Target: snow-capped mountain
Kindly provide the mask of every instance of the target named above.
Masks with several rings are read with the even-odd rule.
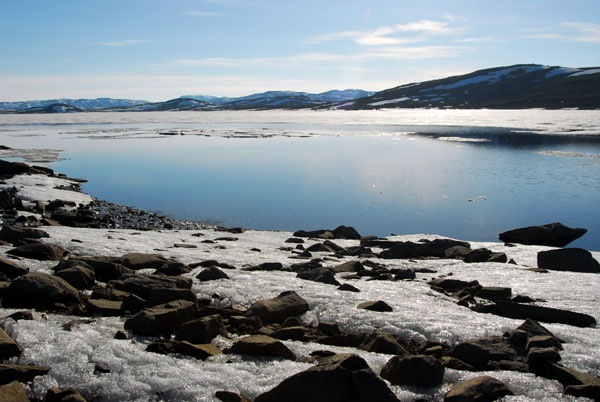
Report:
[[[338,103],[334,108],[343,109],[414,108],[509,108],[513,109],[538,108],[558,109],[563,108],[574,108],[591,109],[600,108],[600,68],[570,68],[529,64],[479,70],[468,74],[436,80],[404,85],[379,92],[370,96],[351,101]]]
[[[64,104],[78,109],[87,110],[95,110],[116,107],[138,105],[147,103],[147,101],[139,100],[122,99],[102,98],[98,98],[94,99],[59,99],[43,100],[14,102],[0,102],[0,110],[6,110],[19,111],[34,108],[42,108],[56,104]]]

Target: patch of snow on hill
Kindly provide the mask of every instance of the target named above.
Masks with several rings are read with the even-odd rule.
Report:
[[[408,97],[402,97],[400,98],[394,99],[381,101],[377,102],[370,103],[371,106],[378,106],[386,104],[402,102],[409,100],[411,99]]]
[[[570,77],[572,77],[584,75],[595,74],[600,73],[600,69],[588,69],[590,70],[586,70],[580,71],[570,75]]]
[[[485,82],[494,83],[504,76],[509,75],[517,71],[525,70],[522,73],[528,73],[539,70],[545,67],[534,65],[536,66],[515,66],[491,72],[487,74],[476,76],[458,81],[452,84],[440,85],[433,88],[421,90],[422,92],[445,89],[452,89],[463,86]]]

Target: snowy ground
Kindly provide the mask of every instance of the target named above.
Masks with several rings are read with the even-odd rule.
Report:
[[[487,247],[494,251],[503,251],[519,265],[491,263],[468,264],[455,260],[376,260],[391,267],[427,268],[437,270],[435,274],[418,273],[415,281],[394,282],[357,280],[345,281],[360,289],[361,293],[341,292],[329,285],[297,279],[295,273],[227,270],[230,280],[200,282],[194,278],[193,290],[204,299],[218,293],[225,303],[233,302],[248,306],[256,300],[274,297],[284,290],[294,290],[309,302],[310,310],[301,318],[307,325],[322,321],[337,321],[343,331],[365,333],[380,329],[419,341],[430,339],[454,344],[472,338],[490,335],[499,335],[520,325],[522,321],[477,313],[457,305],[453,299],[431,290],[425,281],[443,274],[453,274],[453,278],[479,281],[483,286],[510,286],[514,293],[547,300],[543,305],[567,309],[592,315],[600,322],[600,275],[562,272],[535,273],[525,269],[536,266],[536,253],[547,247],[527,246],[506,247],[501,243],[472,243],[472,247]],[[92,321],[77,317],[36,314],[36,320],[15,322],[9,319],[4,324],[7,331],[24,349],[19,363],[45,365],[52,368],[49,374],[35,380],[32,392],[41,397],[49,386],[74,386],[89,400],[116,401],[132,400],[211,401],[216,390],[231,390],[252,398],[273,387],[286,378],[309,367],[306,363],[254,359],[246,360],[234,355],[221,355],[202,361],[174,355],[166,356],[143,351],[151,338],[134,337],[130,340],[113,340],[115,332],[123,329],[123,318],[97,318]],[[43,241],[64,247],[75,255],[104,255],[119,256],[128,252],[159,253],[188,264],[213,259],[239,267],[277,261],[287,266],[297,262],[290,252],[280,250],[292,233],[282,232],[249,231],[234,235],[239,241],[217,241],[213,245],[201,241],[225,236],[211,229],[190,231],[137,232],[133,230],[78,229],[65,227],[43,227],[51,236]],[[427,397],[440,401],[452,385],[475,376],[489,374],[506,382],[517,395],[506,399],[512,401],[539,400],[575,400],[562,396],[562,386],[557,382],[522,373],[498,371],[488,373],[447,370],[440,388],[424,389],[395,386],[391,387],[401,400],[409,401]],[[600,331],[597,326],[581,328],[558,324],[543,324],[565,342],[561,355],[565,366],[600,376]],[[299,357],[316,350],[348,351],[361,355],[377,373],[391,356],[317,344],[285,341],[286,345]],[[12,182],[27,199],[44,199],[47,189],[57,185],[56,181],[40,176],[16,179]],[[394,308],[392,313],[379,313],[356,309],[360,302],[382,299]],[[54,263],[23,259],[18,262],[32,271],[49,272]],[[81,194],[64,192],[48,197],[87,202]],[[438,236],[418,235],[390,237],[399,240],[416,240]],[[110,374],[93,374],[95,364],[110,369]],[[213,342],[221,346],[232,343],[230,339],[218,338]],[[357,241],[335,240],[341,246],[357,245]],[[198,248],[174,248],[175,243],[193,244]],[[66,322],[78,322],[70,332],[62,328]],[[5,317],[17,310],[1,309],[0,316]],[[346,258],[342,261],[326,260],[327,265],[333,266],[350,259]],[[0,256],[5,257],[4,253],[12,247],[0,246]],[[202,268],[196,268],[189,276],[193,278]],[[600,252],[594,252],[594,257],[600,260]],[[327,255],[314,252],[315,257]]]

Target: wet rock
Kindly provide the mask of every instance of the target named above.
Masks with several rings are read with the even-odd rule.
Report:
[[[537,263],[539,268],[552,270],[576,272],[580,272],[595,273],[600,272],[600,264],[592,255],[589,251],[578,248],[565,248],[538,252],[537,257]]]
[[[228,353],[255,356],[276,357],[291,360],[296,360],[296,356],[284,344],[277,340],[268,336],[262,335],[253,335],[239,340],[229,349]]]
[[[176,353],[202,360],[205,360],[209,357],[222,354],[222,350],[211,344],[193,344],[187,341],[182,341],[170,339],[160,339],[148,345],[146,351],[162,354],[166,355]]]
[[[204,269],[195,277],[201,281],[206,281],[222,279],[230,279],[228,275],[224,272],[215,266]]]
[[[434,387],[439,386],[442,382],[444,374],[444,368],[440,362],[435,358],[427,355],[411,355],[409,356],[394,356],[385,364],[380,373],[381,377],[389,381],[394,385],[403,385],[425,387]]]
[[[565,387],[564,392],[565,395],[571,395],[577,397],[582,397],[591,399],[597,402],[600,401],[600,384],[586,384],[582,385],[572,385]]]
[[[53,245],[38,243],[33,243],[31,244],[27,244],[10,250],[5,253],[26,258],[45,261],[47,260],[60,261],[67,251],[61,247]]]
[[[5,176],[3,177],[9,178],[15,175],[17,175],[31,172],[32,168],[28,165],[24,163],[20,162],[11,162],[0,159],[0,175]]]
[[[300,326],[283,327],[279,329],[274,331],[270,336],[277,339],[283,340],[287,340],[306,341],[313,337],[314,333],[312,329],[299,325]]]
[[[247,317],[236,315],[229,317],[227,321],[229,326],[230,330],[239,334],[250,333],[254,332],[263,327],[263,321],[258,317]]]
[[[20,241],[24,239],[32,239],[49,238],[48,233],[40,229],[33,228],[29,228],[14,226],[7,225],[2,227],[2,230],[0,230],[0,240],[3,240],[13,244]]]
[[[477,377],[453,386],[445,396],[444,401],[447,402],[491,402],[508,395],[514,395],[514,393],[502,382],[492,377],[486,376]]]
[[[489,336],[491,337],[480,338],[467,341],[457,345],[446,354],[465,363],[477,370],[484,370],[488,368],[490,362],[498,362],[503,360],[512,361],[519,360],[519,354],[506,338],[498,336]]]
[[[372,301],[364,302],[358,305],[357,308],[362,309],[379,312],[389,312],[393,311],[392,307],[390,306],[386,303],[380,300],[378,301]]]
[[[553,336],[541,335],[536,336],[529,336],[527,342],[526,349],[529,350],[533,348],[553,348],[557,350],[562,350],[562,344]]]
[[[474,367],[460,360],[450,356],[444,356],[440,358],[440,363],[446,368],[465,371],[475,371]]]
[[[96,278],[94,270],[81,266],[74,266],[76,267],[67,268],[59,271],[54,274],[63,279],[76,289],[83,290],[90,289],[95,283]]]
[[[340,332],[338,325],[336,322],[319,322],[317,329],[320,332],[328,336],[333,336],[339,334]]]
[[[7,402],[30,402],[26,392],[22,385],[18,381],[14,381],[7,384],[0,386],[0,400]]]
[[[8,316],[8,318],[12,318],[16,321],[23,320],[34,320],[33,312],[29,311],[18,311]]]
[[[180,300],[144,309],[127,320],[124,325],[125,329],[130,330],[136,335],[149,336],[156,336],[162,334],[170,334],[186,322],[193,320],[197,309],[196,304],[189,301]]]
[[[70,388],[49,388],[44,399],[45,402],[87,402],[76,389],[68,387]]]
[[[19,266],[19,265],[12,261],[7,259],[0,258],[0,273],[4,275],[8,278],[11,279],[27,274],[28,270]]]
[[[0,385],[7,384],[14,381],[25,383],[33,381],[35,377],[47,374],[50,370],[50,368],[45,366],[33,365],[4,364],[3,364],[0,364]]]
[[[499,239],[506,243],[516,243],[530,245],[539,245],[555,247],[563,247],[586,233],[588,229],[580,228],[572,228],[565,226],[558,222],[539,226],[532,226],[510,230],[499,235]]]
[[[175,339],[179,341],[187,341],[194,344],[206,344],[211,342],[218,335],[226,336],[228,335],[222,319],[220,315],[212,315],[186,322],[178,329],[175,335]]]
[[[43,273],[29,273],[14,280],[4,293],[3,306],[7,307],[28,308],[53,308],[58,304],[70,305],[79,303],[80,299],[78,291],[63,279],[56,276]]]
[[[416,274],[414,270],[410,269],[400,269],[395,272],[394,277],[395,280],[411,280],[416,278]]]
[[[169,276],[177,276],[189,273],[192,269],[185,264],[178,262],[172,262],[167,265],[158,268],[155,273],[157,273]]]
[[[268,300],[263,300],[253,303],[247,311],[246,316],[258,316],[265,324],[270,323],[280,323],[284,322],[286,318],[293,316],[299,316],[309,310],[309,303],[293,291],[285,291],[275,298]]]
[[[374,374],[366,362],[356,355],[342,354],[322,358],[317,365],[286,379],[271,390],[258,396],[254,402],[316,402],[325,401],[332,402],[357,401],[399,402],[398,400],[382,379]]]
[[[22,352],[22,348],[0,327],[0,359],[4,360],[12,357],[19,356]]]

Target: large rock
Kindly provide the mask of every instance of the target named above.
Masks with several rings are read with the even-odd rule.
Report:
[[[7,358],[18,356],[22,353],[22,348],[0,327],[0,360],[9,359]]]
[[[60,261],[67,251],[61,247],[53,245],[38,243],[33,243],[31,244],[27,244],[10,250],[5,253],[31,259],[41,260],[43,261],[47,260]]]
[[[1,258],[0,259],[0,273],[11,279],[24,275],[28,273],[27,269],[21,267],[13,261]]]
[[[427,355],[411,355],[409,356],[394,356],[383,367],[380,375],[394,385],[403,385],[425,387],[434,387],[439,386],[442,382],[444,374],[444,368],[440,362],[435,358]]]
[[[397,398],[381,378],[374,374],[366,362],[356,355],[342,354],[323,358],[317,365],[286,379],[270,391],[256,397],[255,402],[325,402],[367,401],[390,402],[398,402]]]
[[[446,355],[448,356],[457,359],[467,364],[477,370],[484,370],[489,368],[489,362],[514,361],[524,360],[524,358],[519,359],[517,351],[506,338],[499,336],[490,336],[488,337],[475,339],[464,342],[457,345]]]
[[[72,257],[67,260],[69,264],[77,265],[81,265],[85,264],[91,267],[94,271],[97,280],[104,282],[108,282],[119,278],[125,274],[133,274],[134,271],[118,263],[110,261],[110,258],[100,257],[81,257]]]
[[[129,268],[135,270],[143,269],[148,268],[152,268],[157,269],[168,265],[171,261],[162,256],[158,254],[134,253],[128,253],[113,261],[119,263]]]
[[[359,347],[361,349],[369,352],[398,355],[404,355],[410,352],[402,345],[398,341],[392,334],[377,331],[366,337]]]
[[[255,356],[277,357],[290,360],[296,360],[295,354],[287,348],[284,344],[277,340],[268,336],[262,335],[253,335],[239,340],[229,349],[228,353]]]
[[[22,209],[23,206],[22,201],[11,192],[6,190],[0,190],[0,209],[7,210]]]
[[[600,264],[592,255],[589,251],[578,248],[565,248],[538,252],[537,257],[537,263],[539,268],[562,271],[580,272],[595,273],[600,272]]]
[[[228,275],[216,266],[212,266],[205,269],[200,272],[196,277],[199,281],[208,281],[222,279],[230,279]]]
[[[32,239],[47,238],[49,237],[48,233],[42,230],[33,228],[29,228],[14,226],[7,226],[2,227],[0,231],[0,240],[6,241],[10,243],[14,243],[20,241],[24,239]]]
[[[335,279],[335,275],[329,270],[326,268],[316,268],[314,269],[308,269],[302,270],[298,272],[297,277],[301,279],[333,285],[340,286],[340,283]]]
[[[294,237],[307,237],[329,239],[359,239],[361,238],[360,234],[352,227],[340,226],[333,230],[321,229],[322,230],[307,231],[301,230],[294,233]]]
[[[13,381],[24,383],[33,381],[35,377],[46,374],[50,371],[49,367],[34,365],[1,364],[0,365],[0,385],[9,383]]]
[[[67,268],[59,271],[54,274],[63,279],[69,283],[69,284],[77,289],[82,290],[90,289],[95,283],[95,272],[91,269],[81,266],[74,266],[76,267]]]
[[[358,309],[362,309],[379,312],[392,312],[393,310],[394,309],[385,302],[380,300],[376,301],[369,301],[361,303],[357,306]]]
[[[48,388],[46,395],[44,399],[45,402],[86,402],[86,400],[76,389],[71,387],[63,388],[58,388],[54,387],[49,389]]]
[[[570,228],[558,222],[539,226],[532,226],[510,230],[499,235],[499,239],[506,243],[516,243],[528,245],[539,245],[555,247],[563,247],[585,234],[588,229],[580,228]]]
[[[385,250],[380,253],[380,257],[388,259],[424,258],[429,257],[446,258],[446,250],[458,246],[467,248],[471,248],[469,243],[450,239],[440,239],[428,240],[424,239],[416,243],[411,241],[403,242],[402,241],[394,242],[385,241],[385,243],[375,243],[375,245],[384,246]]]
[[[166,355],[176,353],[193,357],[198,359],[205,360],[209,357],[222,354],[222,351],[215,346],[210,344],[193,344],[189,342],[170,339],[161,339],[149,344],[145,351],[147,351]]]
[[[183,289],[191,289],[193,279],[180,277],[171,277],[162,275],[146,274],[124,274],[117,280],[110,281],[110,283],[114,288],[137,295],[147,300],[156,289],[172,288]]]
[[[270,323],[283,323],[286,318],[298,316],[305,313],[309,310],[308,302],[293,291],[285,291],[275,298],[268,300],[264,300],[258,301],[252,304],[246,313],[247,316],[258,316],[265,324]]]
[[[206,344],[211,342],[216,336],[220,335],[227,336],[227,332],[222,319],[220,315],[212,315],[189,321],[183,324],[176,333],[175,339],[181,341],[187,341],[194,344]]]
[[[193,291],[189,289],[184,289],[171,287],[169,288],[153,288],[149,296],[147,303],[148,307],[166,303],[177,300],[185,300],[193,302],[197,302],[197,297]]]
[[[0,400],[4,402],[30,402],[26,392],[22,385],[18,381],[14,381],[7,384],[0,386]]]
[[[449,402],[493,402],[505,396],[514,394],[504,383],[492,377],[486,376],[481,376],[458,384],[452,387],[445,397],[444,401]]]
[[[496,300],[494,304],[489,305],[477,306],[473,308],[477,312],[489,313],[509,318],[518,319],[532,319],[538,321],[549,323],[558,323],[582,327],[587,327],[596,323],[595,318],[589,315],[565,310],[528,304],[523,304],[504,301]]]
[[[3,302],[3,307],[32,308],[52,308],[59,304],[69,305],[79,303],[80,297],[78,291],[63,279],[56,276],[43,273],[30,273],[14,280],[9,287],[5,290]]]
[[[131,330],[135,334],[145,336],[155,336],[163,334],[170,334],[185,323],[194,319],[197,311],[197,304],[189,301],[180,300],[144,309],[127,320],[124,325],[125,329]]]

